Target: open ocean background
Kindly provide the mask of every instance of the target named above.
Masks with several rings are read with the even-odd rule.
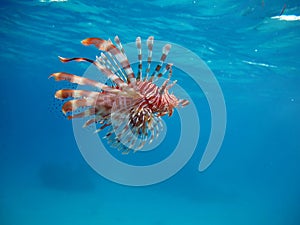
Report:
[[[1,76],[0,103],[1,107],[0,140],[0,225],[97,225],[101,224],[144,225],[254,225],[300,225],[300,21],[286,21],[271,18],[280,14],[300,16],[300,2],[295,0],[254,0],[236,1],[232,0],[126,1],[85,1],[73,0],[54,2],[49,0],[41,1],[2,0],[0,4],[0,54]],[[123,186],[104,179],[87,164],[80,153],[73,134],[72,123],[63,117],[58,108],[62,105],[53,97],[56,90],[65,86],[47,78],[51,73],[65,71],[81,75],[89,65],[85,63],[75,63],[62,64],[57,58],[58,54],[65,57],[88,57],[93,59],[98,52],[96,48],[81,46],[80,41],[88,37],[114,38],[115,34],[119,36],[123,44],[134,41],[138,35],[144,40],[152,34],[158,40],[175,43],[193,51],[210,67],[222,88],[227,108],[227,128],[225,138],[219,154],[211,166],[203,172],[198,172],[198,165],[208,140],[210,129],[210,115],[204,95],[194,84],[192,80],[181,79],[180,70],[173,75],[196,102],[201,124],[201,132],[197,148],[192,158],[180,172],[162,183],[144,187]],[[168,126],[167,138],[163,146],[157,149],[155,157],[166,156],[178,138],[177,115],[166,119]],[[156,161],[144,153],[117,156],[141,164]],[[137,160],[140,155],[145,156],[142,163]]]

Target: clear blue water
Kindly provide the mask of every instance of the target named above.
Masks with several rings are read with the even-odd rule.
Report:
[[[300,224],[299,208],[300,198],[300,117],[300,63],[299,59],[300,45],[300,21],[282,21],[270,18],[279,15],[285,3],[284,15],[300,15],[300,2],[289,0],[259,0],[235,1],[231,0],[193,1],[95,1],[67,1],[63,2],[13,1],[3,0],[0,5],[1,75],[2,87],[0,93],[1,108],[0,193],[0,225],[105,224],[128,224],[157,225],[169,224],[242,225],[296,225]],[[180,172],[162,183],[144,187],[123,186],[104,179],[92,169],[81,156],[73,134],[71,122],[65,119],[56,108],[59,104],[53,98],[54,91],[60,86],[48,77],[52,72],[65,71],[79,74],[84,72],[88,65],[75,63],[63,64],[57,59],[58,55],[69,57],[82,56],[93,58],[97,53],[96,49],[82,46],[79,41],[88,37],[112,38],[118,34],[123,43],[132,42],[138,35],[145,39],[152,34],[156,39],[175,43],[190,49],[205,61],[217,78],[222,89],[227,107],[227,128],[225,138],[219,154],[211,166],[201,174],[197,169],[209,135],[210,119],[203,94],[189,81],[181,80],[184,87],[198,103],[197,107],[201,121],[201,134],[197,148],[192,158]],[[168,135],[178,137],[176,126],[168,129]],[[161,147],[155,156],[167,156]],[[174,140],[167,139],[170,143],[164,146],[172,146]],[[147,163],[147,158],[143,157],[143,163]],[[132,154],[125,157],[136,157]]]

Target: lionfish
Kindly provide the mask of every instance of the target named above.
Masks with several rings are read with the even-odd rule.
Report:
[[[82,41],[82,44],[86,46],[93,45],[100,50],[100,56],[93,60],[86,58],[68,58],[58,57],[62,63],[73,61],[82,62],[88,62],[94,65],[110,82],[103,83],[87,78],[64,72],[53,73],[49,77],[54,77],[56,81],[66,80],[72,83],[80,85],[87,85],[98,90],[96,91],[66,89],[58,90],[55,94],[55,98],[63,100],[67,100],[62,107],[62,112],[66,115],[68,119],[89,117],[83,126],[84,128],[96,122],[97,126],[95,133],[107,128],[108,130],[104,138],[107,138],[110,145],[125,153],[140,150],[147,142],[150,143],[156,138],[163,127],[161,117],[167,114],[171,116],[175,108],[186,106],[189,102],[186,100],[177,98],[167,91],[177,82],[169,84],[172,73],[172,64],[164,63],[172,45],[167,44],[163,47],[160,61],[151,74],[152,51],[153,49],[154,37],[150,36],[147,40],[148,55],[147,62],[147,68],[143,72],[141,37],[136,37],[136,44],[138,55],[138,70],[136,75],[135,75],[118,36],[113,39],[116,44],[111,41],[98,38],[88,38]],[[153,82],[167,73],[169,75],[160,87]]]

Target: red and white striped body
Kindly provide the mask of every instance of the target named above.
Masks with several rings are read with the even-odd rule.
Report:
[[[188,105],[188,100],[178,100],[173,94],[169,94],[168,90],[177,82],[168,85],[172,74],[172,64],[167,64],[162,72],[160,71],[172,45],[167,44],[163,49],[162,55],[160,61],[151,76],[149,76],[152,57],[153,37],[149,37],[147,41],[148,51],[148,66],[143,77],[142,62],[141,39],[138,37],[136,41],[139,63],[137,76],[135,76],[124,50],[118,37],[114,37],[118,48],[110,40],[106,41],[98,38],[89,38],[82,41],[83,45],[94,45],[102,52],[100,57],[96,57],[96,60],[81,58],[65,58],[59,57],[62,62],[77,61],[85,61],[94,64],[108,79],[112,81],[113,85],[111,86],[86,78],[63,72],[53,74],[49,77],[53,77],[58,81],[64,80],[81,85],[88,85],[96,88],[100,91],[75,90],[71,89],[63,89],[56,92],[55,97],[59,99],[66,99],[73,98],[65,103],[62,108],[63,113],[68,115],[69,119],[94,116],[88,120],[84,126],[87,126],[93,123],[99,123],[100,127],[96,131],[97,133],[107,127],[108,131],[105,136],[108,138],[109,143],[126,153],[132,150],[136,151],[142,148],[147,141],[150,142],[157,136],[162,128],[160,117],[167,114],[171,116],[175,107]],[[168,78],[160,87],[153,83],[154,79],[162,76],[168,72]]]

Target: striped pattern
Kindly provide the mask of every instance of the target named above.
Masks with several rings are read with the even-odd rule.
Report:
[[[107,68],[103,66],[97,61],[91,60],[92,59],[82,58],[67,58],[59,57],[60,61],[65,63],[66,62],[74,61],[81,62],[83,61],[92,63],[93,64],[104,74],[120,88],[127,87],[127,84],[116,75],[110,70]]]
[[[123,70],[126,72],[128,80],[128,83],[135,83],[135,77],[133,71],[129,62],[127,58],[110,40],[106,41],[102,39],[93,38],[89,38],[84,40],[81,42],[85,45],[89,45],[93,44],[94,45],[100,50],[105,51],[111,53],[122,66]]]
[[[115,36],[114,40],[116,43],[118,47],[121,51],[125,57],[127,57],[125,53],[125,51],[118,36]]]
[[[141,43],[141,39],[142,38],[138,37],[136,39],[136,44],[138,51],[138,58],[139,62],[138,69],[137,80],[143,79],[142,78],[142,54]]]
[[[169,94],[168,90],[176,84],[176,81],[170,84],[172,73],[172,64],[164,64],[172,46],[168,44],[163,47],[160,61],[149,78],[151,67],[154,41],[154,37],[150,36],[147,40],[147,48],[148,52],[147,61],[147,67],[143,73],[142,58],[142,41],[140,37],[136,37],[137,57],[139,62],[137,76],[133,72],[118,35],[114,39],[116,46],[109,40],[105,40],[98,38],[89,38],[82,41],[83,45],[95,45],[101,52],[100,56],[93,60],[86,58],[67,58],[59,57],[61,62],[68,62],[72,61],[83,62],[88,62],[92,64],[111,81],[111,85],[104,84],[87,78],[64,72],[53,73],[49,76],[58,81],[65,80],[80,85],[86,85],[98,89],[96,91],[65,89],[60,90],[55,93],[55,98],[67,101],[62,105],[62,112],[66,115],[68,119],[83,118],[88,118],[83,126],[85,127],[95,123],[99,124],[95,132],[99,132],[107,129],[105,137],[110,144],[124,153],[128,153],[132,150],[136,151],[142,148],[147,142],[150,143],[158,136],[163,127],[161,117],[165,115],[173,115],[174,108],[186,106],[189,102],[183,99],[177,99],[173,94]],[[163,76],[168,73],[168,77],[160,87],[153,83],[154,79]]]
[[[49,76],[49,78],[53,77],[56,81],[60,81],[65,80],[71,82],[69,83],[73,83],[81,85],[86,85],[90,86],[95,87],[106,92],[117,94],[123,93],[121,91],[121,90],[113,88],[99,82],[82,77],[67,73],[63,72],[58,72],[60,73],[54,73]]]
[[[153,81],[154,77],[158,74],[165,60],[166,59],[169,52],[171,48],[171,46],[172,45],[168,44],[164,46],[163,49],[162,54],[160,60],[160,64],[158,64],[155,69],[155,70],[151,76],[150,81]],[[159,78],[161,76],[160,74]]]
[[[70,97],[75,98],[84,98],[82,97],[89,98],[98,98],[101,94],[102,93],[92,91],[80,90],[67,89],[63,89],[61,90],[60,90],[55,93],[55,97],[58,99],[65,99]]]
[[[169,71],[168,79],[164,82],[160,89],[159,94],[162,95],[163,95],[167,86],[168,82],[169,82],[172,75],[172,64],[169,64],[166,66],[166,70]]]
[[[148,76],[150,72],[151,63],[152,59],[152,52],[153,48],[154,38],[155,37],[151,36],[147,39],[148,55],[147,64],[146,77],[145,79],[147,80],[148,78]]]

